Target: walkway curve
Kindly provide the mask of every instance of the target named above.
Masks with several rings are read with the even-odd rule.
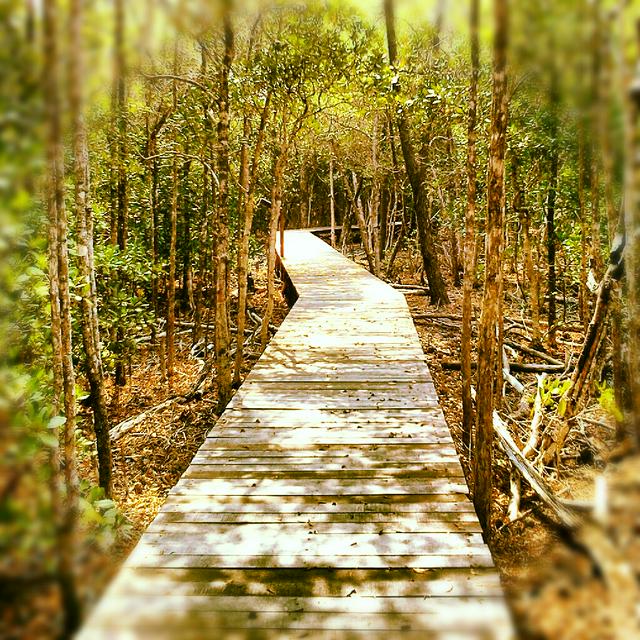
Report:
[[[508,639],[513,635],[498,576],[467,493],[465,481],[404,296],[347,259],[307,231],[287,231],[283,264],[299,298],[270,344],[209,435],[80,634],[81,640],[115,638],[229,639],[320,638]]]

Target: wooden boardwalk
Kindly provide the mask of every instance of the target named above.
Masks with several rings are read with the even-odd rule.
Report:
[[[116,638],[265,638],[333,638],[498,639],[513,637],[497,574],[467,492],[465,481],[404,296],[345,258],[307,231],[286,232],[284,266],[300,297],[268,347],[211,432],[79,636],[82,640]]]

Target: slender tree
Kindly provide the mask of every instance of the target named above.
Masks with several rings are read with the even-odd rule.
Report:
[[[94,257],[93,234],[93,215],[90,198],[90,172],[87,136],[83,110],[84,44],[82,40],[83,4],[80,0],[70,0],[69,42],[73,55],[69,55],[69,104],[71,121],[73,129],[73,149],[75,192],[75,211],[77,235],[77,261],[81,282],[80,295],[81,321],[86,373],[89,385],[98,460],[99,483],[108,497],[112,493],[112,466],[106,391],[101,353]]]
[[[400,113],[396,121],[407,174],[413,194],[419,243],[424,270],[429,286],[430,301],[434,304],[445,304],[449,302],[445,284],[441,271],[435,247],[435,235],[429,218],[428,203],[428,195],[426,191],[424,174],[411,139],[408,118],[405,113]],[[397,41],[395,29],[393,0],[384,0],[384,9],[390,67],[396,69],[398,56],[397,51]],[[395,92],[401,90],[397,73],[394,85]]]
[[[491,135],[487,183],[487,205],[485,255],[485,279],[482,310],[479,325],[476,436],[473,461],[474,475],[474,502],[478,516],[485,530],[489,530],[491,513],[492,474],[493,418],[496,379],[501,368],[502,352],[498,339],[500,299],[502,292],[502,252],[503,248],[505,191],[504,160],[505,156],[508,106],[507,98],[508,0],[494,0],[493,88],[491,114]]]
[[[166,341],[167,367],[167,375],[170,388],[173,383],[175,360],[175,310],[176,288],[176,259],[177,237],[178,201],[178,185],[177,126],[175,122],[172,131],[173,152],[171,163],[171,195],[170,218],[169,265],[167,285]],[[173,59],[172,104],[174,115],[177,111],[177,84],[176,79],[178,71],[178,44],[177,39],[174,45]]]
[[[222,0],[222,14],[224,49],[220,73],[218,105],[218,191],[217,212],[215,223],[215,357],[217,373],[218,403],[220,410],[227,404],[231,393],[230,328],[229,315],[229,155],[229,122],[230,118],[229,89],[229,79],[234,51],[234,36],[231,18],[231,0]]]
[[[261,345],[263,350],[267,343],[269,327],[272,317],[274,304],[276,245],[276,239],[281,213],[283,190],[284,174],[288,161],[290,135],[288,129],[288,104],[282,106],[282,113],[278,136],[278,146],[274,162],[273,177],[273,182],[271,190],[271,203],[269,217],[269,232],[267,242],[267,303],[261,327]]]
[[[333,154],[332,152],[329,162],[329,186],[330,208],[330,227],[331,225],[330,238],[331,246],[335,248],[336,244],[336,229],[335,206],[334,179],[334,161]]]
[[[558,112],[560,100],[557,64],[557,55],[554,35],[550,32],[549,57],[548,65],[550,76],[549,86],[550,144],[549,169],[549,184],[547,193],[546,214],[547,262],[548,270],[547,288],[548,302],[547,312],[548,329],[547,340],[550,348],[556,348],[556,295],[557,291],[556,262],[556,247],[557,243],[555,218],[558,183],[559,162],[560,160],[558,134]]]
[[[114,151],[112,168],[115,172],[115,200],[112,204],[112,242],[117,245],[121,252],[126,251],[128,227],[128,185],[126,165],[127,143],[126,90],[126,71],[124,45],[125,31],[125,19],[124,0],[115,0],[114,47],[113,121],[114,121],[113,133],[115,140],[110,141]],[[116,384],[122,386],[126,385],[126,377],[124,355],[121,351],[125,336],[123,326],[118,326],[116,330],[116,342],[119,350],[116,358],[115,371]],[[121,282],[120,287],[125,283]]]
[[[56,0],[46,0],[43,4],[43,96],[45,101],[47,134],[46,146],[48,171],[47,192],[47,207],[49,218],[49,268],[51,328],[53,352],[53,376],[54,410],[57,415],[62,407],[65,420],[58,435],[61,443],[60,450],[56,445],[53,457],[53,504],[57,525],[58,577],[65,616],[64,625],[65,635],[70,636],[80,623],[81,611],[76,585],[76,530],[78,491],[75,448],[75,419],[76,413],[75,378],[72,357],[71,330],[71,314],[67,236],[68,230],[65,202],[63,138],[60,110],[58,24],[58,8]],[[64,479],[64,494],[58,486],[60,476]]]
[[[241,178],[241,186],[242,200],[240,226],[241,233],[238,250],[238,305],[236,350],[233,383],[239,384],[243,360],[244,338],[244,332],[246,324],[249,244],[255,207],[255,192],[257,184],[259,164],[263,149],[266,127],[269,117],[272,91],[268,90],[262,110],[250,169],[247,156]],[[248,137],[248,128],[245,127],[245,141]]]
[[[636,445],[640,447],[640,376],[636,374],[640,369],[640,66],[630,83],[627,125],[629,130],[628,135],[626,166],[625,199],[626,216],[625,223],[627,240],[626,267],[628,286],[629,361],[631,396],[631,413],[632,431],[636,441]],[[640,19],[636,24],[638,49],[640,50]]]
[[[463,420],[463,440],[466,446],[471,447],[474,415],[471,392],[472,299],[473,284],[475,279],[476,202],[476,185],[477,179],[476,156],[478,83],[480,66],[479,53],[479,0],[471,0],[470,9],[471,73],[470,77],[467,131],[467,201],[465,215],[463,298],[462,315],[461,358]]]

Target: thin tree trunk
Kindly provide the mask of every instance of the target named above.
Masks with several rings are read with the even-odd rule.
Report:
[[[330,238],[331,246],[335,248],[336,244],[336,228],[335,205],[334,182],[334,166],[333,153],[330,158],[329,165],[330,206],[330,227],[331,225]]]
[[[169,387],[172,390],[173,384],[175,361],[175,325],[176,259],[178,203],[178,171],[177,166],[178,160],[176,155],[178,142],[177,137],[176,124],[174,123],[172,130],[172,140],[174,148],[171,169],[171,194],[170,219],[169,268],[167,286],[166,333],[167,375]],[[177,109],[177,87],[175,78],[172,82],[172,104],[174,115]],[[176,40],[173,55],[173,75],[177,77],[178,57],[178,45]]]
[[[341,251],[345,256],[347,253],[347,249],[351,239],[351,234],[352,216],[353,208],[350,203],[347,203],[344,211],[342,223],[341,238]]]
[[[585,158],[584,122],[580,127],[578,143],[579,147],[578,152],[578,200],[580,227],[580,240],[581,252],[580,261],[579,304],[579,317],[586,331],[589,320],[589,291],[587,287],[588,259],[588,250],[587,245],[588,229],[587,212],[585,202],[585,177],[586,173]]]
[[[230,161],[229,140],[229,80],[234,50],[234,35],[231,20],[231,0],[223,0],[224,51],[220,74],[218,138],[219,151],[218,168],[218,208],[216,220],[216,263],[215,347],[218,395],[218,408],[223,409],[231,395],[231,377],[229,305],[229,165]]]
[[[496,335],[499,327],[499,317],[502,276],[502,255],[504,216],[504,161],[506,146],[507,114],[508,109],[507,94],[508,0],[494,0],[494,10],[493,89],[491,119],[491,136],[487,185],[487,212],[485,258],[486,265],[482,312],[479,324],[478,359],[477,409],[476,436],[473,461],[474,477],[474,503],[481,523],[485,531],[489,530],[491,515],[492,471],[493,415],[497,374],[501,368],[502,350]]]
[[[249,243],[255,207],[255,190],[257,183],[259,164],[262,153],[266,128],[270,113],[271,95],[270,90],[267,94],[262,112],[250,169],[248,162],[248,149],[247,151],[246,172],[241,179],[241,189],[246,188],[244,196],[240,222],[241,234],[238,250],[238,307],[235,362],[233,381],[234,385],[239,385],[243,361],[244,333],[246,322]]]
[[[629,358],[631,415],[631,426],[636,442],[636,446],[640,446],[640,376],[638,372],[640,368],[640,73],[636,70],[636,76],[631,80],[628,96],[626,125],[627,123],[625,178],[625,200],[627,212],[625,223],[627,241],[626,272],[628,287]],[[636,25],[638,45],[640,48],[640,20]]]
[[[612,274],[618,266],[614,265],[609,267],[601,283],[593,315],[586,334],[585,339],[572,376],[570,389],[566,392],[567,408],[564,416],[568,419],[574,415],[583,397],[593,369],[593,365],[605,332],[607,315],[610,311],[611,295],[617,278]]]
[[[610,24],[603,35],[601,96],[598,105],[598,125],[600,145],[602,152],[602,160],[605,202],[607,217],[609,247],[613,244],[615,236],[618,230],[618,214],[615,200],[614,185],[614,159],[611,135],[609,112],[613,79]],[[611,295],[610,322],[612,350],[613,388],[617,407],[622,410],[626,404],[625,397],[625,390],[629,386],[623,362],[622,325],[622,304],[620,291],[615,287]],[[616,420],[616,430],[618,439],[622,439],[624,435],[624,420]]]
[[[557,286],[556,279],[556,245],[555,216],[559,163],[558,120],[559,97],[558,76],[555,57],[556,53],[554,38],[551,34],[549,69],[550,68],[549,106],[551,119],[550,130],[551,143],[549,173],[549,186],[547,196],[546,221],[548,279],[547,283],[548,307],[547,320],[548,326],[547,341],[550,348],[556,348],[556,292]]]
[[[115,216],[116,224],[116,242],[121,253],[125,253],[127,242],[128,211],[126,159],[127,147],[126,139],[127,133],[127,124],[125,99],[126,79],[124,44],[125,17],[124,8],[124,0],[115,0],[114,67],[114,114],[116,143],[116,194],[116,212]],[[116,356],[115,370],[116,384],[123,387],[126,383],[126,376],[124,355],[120,350]],[[116,342],[120,347],[124,342],[124,329],[121,325],[116,328]],[[122,281],[119,286],[125,286]]]
[[[371,273],[376,274],[376,263],[371,246],[360,194],[361,188],[357,183],[356,173],[351,171],[352,181],[352,186],[350,186],[346,177],[344,182],[351,197],[352,203],[352,210],[354,211],[361,238],[361,241]]]
[[[60,106],[57,19],[58,8],[56,0],[45,0],[43,4],[43,95],[45,103],[47,134],[46,146],[48,167],[47,204],[49,219],[49,268],[52,344],[53,348],[53,373],[54,411],[59,414],[61,394],[63,398],[65,423],[57,434],[61,442],[61,450],[56,446],[51,459],[60,466],[52,468],[53,478],[52,498],[57,526],[58,579],[64,613],[64,635],[71,636],[78,626],[81,618],[81,604],[77,593],[75,572],[76,558],[76,526],[78,506],[78,486],[75,450],[75,379],[72,359],[69,272],[67,238],[67,221],[64,193],[64,161]],[[64,501],[60,500],[61,493],[57,485],[60,476],[64,478]]]
[[[428,197],[425,191],[423,173],[410,137],[409,124],[407,117],[401,113],[397,119],[397,124],[406,171],[413,192],[419,243],[424,270],[429,286],[429,293],[432,304],[445,304],[449,302],[445,283],[442,276],[435,246],[436,239],[428,212]],[[384,0],[384,9],[390,65],[395,69],[397,58],[397,42],[395,30],[393,0]],[[394,91],[400,91],[399,82],[394,82]]]
[[[371,241],[370,243],[373,253],[376,275],[380,274],[381,269],[382,251],[382,241],[380,235],[380,183],[378,161],[378,114],[376,113],[374,117],[372,136],[372,168],[373,172],[369,211],[370,210]]]
[[[95,277],[93,239],[93,219],[90,198],[90,176],[87,137],[83,111],[83,100],[82,91],[83,81],[84,47],[81,34],[83,19],[81,0],[70,0],[69,43],[74,54],[69,57],[69,102],[73,133],[73,145],[77,239],[78,270],[81,277],[81,322],[86,372],[89,383],[98,461],[99,483],[108,498],[112,495],[112,466],[106,393],[100,347],[100,336],[97,311],[97,293]]]
[[[604,269],[602,255],[600,219],[600,164],[599,159],[600,155],[592,144],[590,168],[591,210],[591,266],[597,280],[601,279]],[[598,117],[598,105],[601,99],[601,0],[594,0],[592,6],[592,30],[593,28],[591,47],[592,60],[591,79],[591,101],[592,109],[591,126],[595,133]]]
[[[274,180],[271,192],[271,202],[269,224],[269,232],[267,246],[267,303],[261,327],[261,347],[265,349],[269,335],[268,331],[273,313],[275,286],[274,282],[275,278],[276,239],[281,212],[282,198],[282,191],[284,179],[284,172],[287,164],[289,147],[287,126],[286,105],[283,109],[279,145],[274,167]]]
[[[472,320],[472,296],[475,273],[476,257],[475,253],[476,223],[476,186],[477,178],[476,155],[476,144],[477,134],[476,130],[479,70],[479,0],[471,0],[470,27],[471,53],[471,75],[470,80],[467,132],[467,200],[465,216],[464,262],[461,349],[462,400],[463,410],[463,443],[471,450],[472,435],[475,418],[471,394],[471,383],[472,379],[471,364]]]

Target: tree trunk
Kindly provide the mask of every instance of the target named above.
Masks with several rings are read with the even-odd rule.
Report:
[[[126,158],[127,148],[126,140],[127,132],[127,125],[125,99],[126,75],[125,65],[124,42],[125,17],[123,0],[115,0],[114,65],[114,113],[116,144],[115,170],[116,174],[116,212],[115,216],[116,226],[116,243],[121,253],[125,253],[127,241],[128,213]],[[120,350],[116,356],[115,370],[116,384],[123,387],[126,383],[126,376],[124,355]],[[124,327],[118,326],[116,330],[116,343],[121,346],[124,342]],[[122,281],[120,285],[125,286]]]
[[[249,243],[255,207],[255,190],[257,182],[260,158],[262,154],[265,132],[270,113],[271,95],[270,90],[266,97],[264,106],[262,110],[251,166],[249,170],[247,149],[246,173],[241,177],[241,188],[247,189],[244,194],[240,221],[241,235],[238,250],[238,307],[235,362],[233,382],[236,386],[240,381],[241,369],[243,362],[244,332],[246,324],[248,265]]]
[[[508,0],[494,0],[494,14],[493,85],[491,120],[491,136],[487,185],[487,209],[485,259],[486,265],[482,312],[479,324],[476,440],[474,450],[473,466],[474,470],[474,501],[477,513],[485,531],[489,530],[491,516],[493,419],[495,392],[494,386],[501,366],[501,347],[496,336],[499,324],[500,299],[502,288],[502,239],[504,231],[504,162],[506,143],[508,101],[507,94]]]
[[[267,303],[261,327],[261,347],[265,349],[269,336],[268,331],[273,313],[275,286],[274,282],[275,277],[276,241],[281,210],[283,181],[284,183],[284,173],[288,160],[288,137],[286,111],[286,105],[283,109],[279,145],[274,167],[274,180],[271,192],[271,202],[269,224],[269,232],[267,246]]]
[[[435,246],[435,238],[428,212],[428,199],[424,184],[423,172],[420,166],[410,136],[408,117],[401,113],[396,120],[407,174],[413,193],[419,243],[425,276],[428,282],[430,299],[432,304],[445,304],[449,302],[444,280],[442,276]],[[390,65],[395,68],[397,59],[397,43],[395,31],[393,0],[384,0],[385,19]],[[400,87],[399,82],[394,82],[394,90],[399,91]]]
[[[609,112],[611,100],[612,78],[612,61],[610,24],[602,35],[602,55],[601,92],[598,106],[598,128],[602,159],[605,203],[607,216],[609,246],[613,244],[615,235],[618,231],[618,213],[615,200],[614,185],[614,159]],[[610,322],[612,350],[613,388],[617,407],[622,411],[627,403],[625,396],[625,390],[629,387],[623,360],[622,327],[622,302],[619,288],[614,288],[611,295]],[[622,440],[625,434],[623,420],[616,420],[616,430],[618,439]]]
[[[627,128],[626,161],[625,168],[625,200],[627,212],[625,222],[627,242],[626,269],[628,289],[629,355],[629,364],[631,396],[631,426],[636,442],[636,446],[640,446],[640,376],[638,372],[640,368],[640,71],[636,70],[636,76],[630,81],[626,120]],[[638,43],[640,47],[640,20],[636,24]]]
[[[347,190],[350,194],[352,202],[351,208],[355,214],[358,228],[360,232],[361,241],[369,267],[370,272],[376,275],[376,264],[371,245],[363,207],[360,195],[362,184],[358,185],[355,172],[351,171],[352,181],[352,186],[350,186],[346,177],[344,181]]]
[[[579,314],[580,320],[586,330],[589,320],[589,291],[587,285],[588,261],[588,250],[587,246],[588,230],[587,209],[585,203],[585,176],[587,172],[585,160],[585,141],[584,122],[580,127],[578,145],[578,200],[580,227],[580,240],[581,252],[580,261],[579,304]]]
[[[178,142],[177,137],[176,124],[174,123],[172,130],[172,140],[174,148],[174,154],[172,158],[171,173],[170,235],[169,250],[169,268],[167,286],[166,333],[167,374],[169,389],[173,389],[173,383],[175,363],[175,324],[176,268],[177,229],[178,207],[178,160],[175,153]],[[175,78],[172,82],[172,104],[174,115],[177,109],[177,89]],[[176,40],[173,55],[173,75],[177,76],[178,58],[178,45]]]
[[[461,350],[462,376],[463,432],[463,441],[470,451],[472,443],[473,427],[475,419],[471,393],[472,298],[476,261],[475,251],[476,225],[476,186],[477,178],[476,155],[476,144],[477,134],[476,130],[479,70],[479,0],[471,0],[470,27],[471,53],[471,74],[470,78],[467,132],[467,200],[465,216],[464,263]]]
[[[76,526],[78,506],[78,485],[75,450],[75,379],[72,359],[69,272],[67,238],[67,221],[64,192],[64,159],[60,109],[57,22],[58,7],[56,0],[45,0],[43,4],[43,91],[47,132],[46,145],[48,171],[47,182],[47,207],[49,219],[49,270],[52,344],[53,348],[53,374],[54,410],[57,415],[60,411],[60,398],[62,394],[65,422],[60,431],[55,432],[61,442],[61,449],[56,445],[51,459],[60,466],[52,468],[53,479],[52,500],[57,526],[58,579],[64,613],[64,635],[71,636],[78,626],[81,618],[81,607],[76,587]],[[60,501],[58,482],[61,475],[64,479],[64,501]]]
[[[590,176],[589,183],[591,191],[591,266],[597,280],[601,279],[604,271],[602,255],[600,219],[600,169],[599,154],[593,144],[590,155]],[[594,0],[592,4],[592,33],[591,52],[592,56],[591,79],[591,107],[592,111],[591,124],[594,134],[597,126],[598,112],[598,105],[601,99],[601,0]]]
[[[559,97],[558,76],[555,58],[556,54],[554,37],[551,35],[549,67],[550,71],[549,105],[551,122],[550,127],[551,147],[549,165],[549,184],[547,196],[546,221],[548,282],[547,280],[548,310],[547,316],[548,326],[547,343],[552,350],[556,347],[556,292],[557,286],[556,279],[556,245],[555,216],[559,163],[558,120]]]
[[[330,234],[330,239],[331,245],[334,249],[336,246],[336,228],[335,205],[334,182],[334,164],[333,155],[330,156],[329,166],[330,208],[330,225],[331,229]]]
[[[378,114],[376,113],[374,117],[372,136],[372,168],[373,174],[369,210],[370,212],[369,219],[371,230],[371,240],[370,244],[373,253],[376,275],[380,275],[382,255],[382,246],[383,242],[380,236],[380,183],[378,161]]]
[[[215,302],[215,348],[218,395],[218,407],[221,411],[228,403],[231,393],[230,329],[229,322],[229,165],[230,161],[229,140],[229,81],[234,49],[234,37],[231,20],[231,0],[223,0],[224,51],[220,73],[218,139],[219,150],[218,163],[218,208],[215,226],[216,250],[215,269],[216,273],[215,282],[216,289]]]
[[[73,145],[78,268],[82,284],[80,290],[81,322],[86,372],[89,383],[98,461],[99,483],[108,498],[112,494],[112,466],[108,411],[100,344],[100,335],[97,310],[97,294],[94,264],[93,231],[93,217],[90,199],[90,175],[87,137],[83,109],[82,87],[84,70],[84,47],[81,34],[83,19],[81,0],[70,0],[69,43],[75,55],[69,56],[69,102],[73,133]]]

